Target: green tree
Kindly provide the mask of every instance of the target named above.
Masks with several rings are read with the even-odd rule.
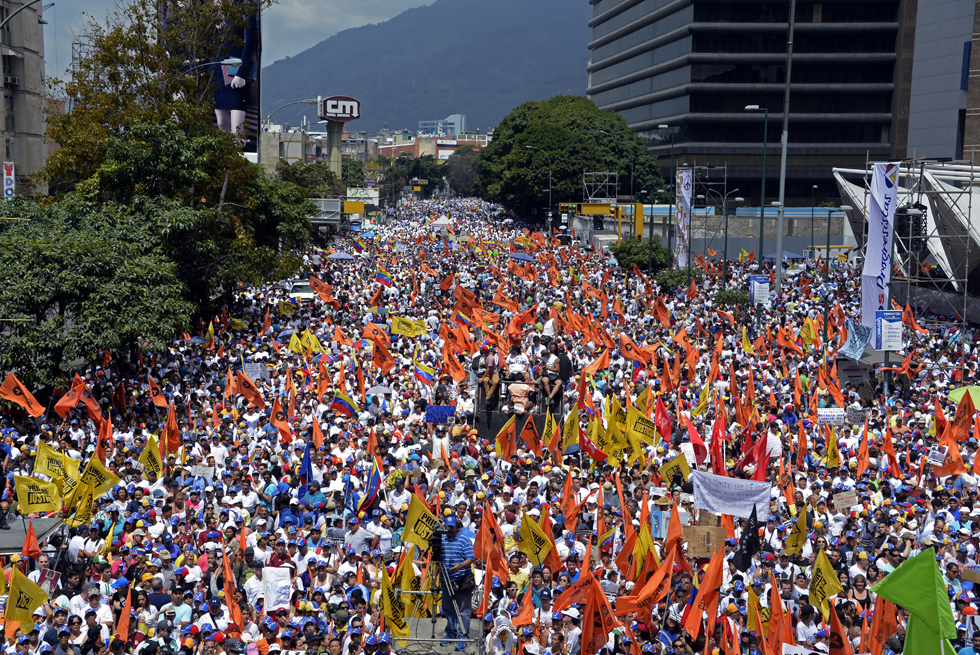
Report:
[[[222,149],[229,155],[240,152],[242,146],[237,136],[221,132],[214,124],[213,89],[222,72],[219,66],[204,66],[191,70],[192,64],[219,61],[227,57],[228,48],[241,44],[240,32],[260,8],[269,6],[272,0],[218,0],[188,3],[177,0],[121,0],[104,19],[90,14],[83,30],[86,40],[85,54],[74,61],[69,80],[51,80],[51,94],[47,119],[49,138],[60,146],[49,157],[36,182],[49,185],[59,193],[70,190],[74,185],[91,177],[107,155],[106,142],[125,135],[135,124],[177,123],[189,138],[205,135],[222,142]],[[70,113],[58,109],[67,103]]]
[[[632,271],[634,264],[640,269],[654,275],[667,268],[671,265],[672,257],[671,252],[657,240],[644,242],[634,237],[629,237],[611,245],[610,250],[623,270]],[[651,256],[651,249],[652,253],[653,269],[650,268]]]
[[[363,163],[352,157],[344,157],[342,165],[343,181],[347,187],[354,188],[363,188],[365,184],[365,176]]]
[[[476,164],[480,154],[470,145],[466,144],[458,148],[447,160],[447,180],[451,189],[460,196],[470,196],[476,179]]]
[[[291,165],[284,160],[279,160],[276,165],[276,176],[279,180],[295,184],[306,190],[311,198],[340,198],[346,195],[346,186],[339,176],[330,171],[328,165],[321,163],[308,163],[298,162]]]
[[[76,361],[89,361],[103,350],[112,350],[138,341],[163,348],[173,336],[187,329],[194,306],[183,298],[186,289],[179,279],[177,265],[168,258],[156,231],[170,216],[168,211],[148,218],[143,207],[128,207],[110,203],[95,202],[70,194],[47,206],[23,200],[7,210],[9,214],[31,219],[25,222],[4,221],[0,228],[0,264],[5,272],[5,282],[0,288],[0,316],[27,321],[10,321],[0,335],[0,369],[15,370],[25,383],[51,384]]]
[[[431,154],[416,158],[404,153],[393,162],[389,162],[380,187],[380,194],[383,204],[392,205],[397,201],[404,187],[412,186],[414,180],[426,180],[427,184],[421,186],[420,196],[424,199],[431,198],[433,194],[439,187],[445,174],[444,162],[436,159]]]
[[[551,163],[552,203],[581,202],[583,190],[583,172],[602,171],[617,171],[619,175],[618,195],[629,195],[631,164],[633,165],[633,191],[648,190],[650,199],[664,184],[655,158],[649,155],[644,144],[629,127],[623,118],[611,111],[603,111],[585,97],[557,96],[541,102],[527,102],[515,108],[494,130],[493,139],[482,152],[477,165],[478,177],[474,191],[486,199],[500,203],[522,216],[531,216],[532,210],[547,207],[549,191],[549,156]],[[529,148],[541,148],[544,153]]]

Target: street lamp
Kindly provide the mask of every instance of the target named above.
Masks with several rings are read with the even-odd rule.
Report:
[[[841,205],[838,209],[828,208],[827,234],[826,245],[827,246],[825,263],[826,269],[825,282],[828,286],[823,296],[824,301],[823,332],[824,354],[824,365],[827,365],[828,344],[827,341],[827,327],[829,312],[829,296],[830,268],[830,246],[831,218],[833,213],[851,211],[853,208],[849,205]]]
[[[165,89],[164,94],[164,98],[168,95],[170,88],[190,72],[205,67],[217,65],[225,65],[231,67],[240,67],[244,61],[238,58],[228,58],[218,61],[214,61],[202,63],[189,68],[172,80]]]
[[[548,216],[550,219],[552,208],[552,165],[549,154],[542,149],[531,145],[526,145],[524,148],[538,151],[545,155],[548,161],[549,167],[549,197]]]
[[[728,196],[726,195],[724,204],[725,208],[725,248],[723,264],[723,289],[727,289],[727,269],[729,224],[729,207]],[[744,198],[738,196],[733,199],[734,203],[739,204],[745,202]],[[736,188],[732,193],[738,191]]]
[[[744,111],[764,111],[764,124],[762,164],[762,182],[760,204],[760,220],[759,251],[758,260],[761,267],[764,257],[763,250],[764,228],[764,222],[766,171],[767,134],[768,128],[768,108],[762,108],[758,105],[746,105]]]
[[[659,124],[658,129],[670,131],[671,140],[670,159],[670,179],[668,185],[669,192],[668,203],[668,213],[667,242],[668,251],[672,252],[672,209],[674,192],[676,183],[674,169],[674,136],[675,132],[666,124]],[[652,261],[652,253],[651,255],[651,263]]]
[[[630,151],[631,165],[631,171],[630,196],[632,202],[633,200],[634,171],[635,165],[635,157]],[[614,137],[619,136],[600,129],[600,133],[607,136]],[[623,141],[629,145],[628,139],[624,138],[623,137]]]

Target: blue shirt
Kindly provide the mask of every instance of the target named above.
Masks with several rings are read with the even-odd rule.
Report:
[[[467,560],[472,560],[474,556],[473,545],[472,541],[462,534],[462,532],[458,532],[455,538],[444,537],[443,541],[444,561],[447,569],[460,564]],[[460,579],[465,573],[465,569],[462,569],[450,574],[451,579]]]

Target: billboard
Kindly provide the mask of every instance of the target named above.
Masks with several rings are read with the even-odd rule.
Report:
[[[241,27],[231,30],[220,55],[226,59],[240,59],[243,63],[238,67],[215,63],[214,75],[215,83],[214,103],[216,124],[222,131],[240,134],[244,141],[243,152],[252,153],[257,152],[260,118],[261,31],[261,9],[256,5],[256,10]]]
[[[676,232],[674,248],[674,258],[675,268],[680,268],[688,266],[688,256],[690,233],[692,182],[692,169],[678,169],[676,173],[676,189],[675,193],[676,203]]]
[[[318,98],[318,116],[320,121],[348,122],[360,118],[360,102],[352,97],[346,96],[332,96],[327,98]]]
[[[3,195],[6,200],[11,200],[15,194],[15,167],[14,162],[7,161],[3,163]]]

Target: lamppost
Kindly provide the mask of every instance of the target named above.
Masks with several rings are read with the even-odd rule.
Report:
[[[552,208],[552,165],[549,154],[542,149],[531,145],[526,145],[525,148],[541,152],[546,156],[549,166],[549,197],[548,216],[550,219]]]
[[[814,241],[814,223],[815,201],[815,192],[819,186],[816,185],[812,185],[811,192],[811,254],[813,253],[815,244]]]
[[[219,65],[226,65],[232,67],[238,67],[242,65],[243,61],[238,58],[229,58],[218,61],[214,61],[202,63],[189,68],[172,80],[165,88],[164,93],[165,98],[168,94],[170,89],[188,73],[195,70],[210,66]]]
[[[635,155],[629,152],[631,160],[630,196],[632,202],[633,200],[634,177],[635,159]],[[612,137],[617,138],[618,136],[603,130],[599,130],[601,134]],[[628,139],[624,138],[622,139],[628,146],[629,144]]]
[[[723,196],[720,192],[705,187],[705,194],[709,195],[713,193],[718,197],[725,213],[725,236],[723,274],[726,278],[723,281],[723,288],[727,288],[727,261],[729,226],[729,197],[738,192],[739,188],[733,189]],[[736,197],[732,202],[739,203],[744,202],[744,198]],[[703,199],[707,196],[699,194],[696,198]]]
[[[760,224],[758,261],[761,267],[764,260],[763,248],[764,232],[764,224],[765,216],[764,212],[765,206],[766,165],[767,142],[768,120],[768,108],[762,108],[758,105],[746,105],[744,111],[764,111],[764,125],[762,163],[762,180],[760,204]]]
[[[671,140],[670,159],[670,179],[668,183],[668,225],[667,232],[668,241],[667,248],[672,254],[672,208],[674,197],[674,192],[676,184],[674,170],[674,136],[675,132],[666,124],[659,124],[658,129],[670,131]],[[651,236],[652,234],[652,223],[651,225]],[[651,263],[652,261],[652,252],[651,254]]]
[[[828,209],[827,231],[826,248],[827,246],[825,263],[826,269],[825,279],[826,289],[823,295],[824,304],[823,325],[824,361],[824,365],[827,365],[828,344],[827,341],[827,326],[829,313],[830,277],[830,249],[831,219],[833,213],[852,211],[852,207],[848,205],[843,205],[836,209],[832,208]]]

